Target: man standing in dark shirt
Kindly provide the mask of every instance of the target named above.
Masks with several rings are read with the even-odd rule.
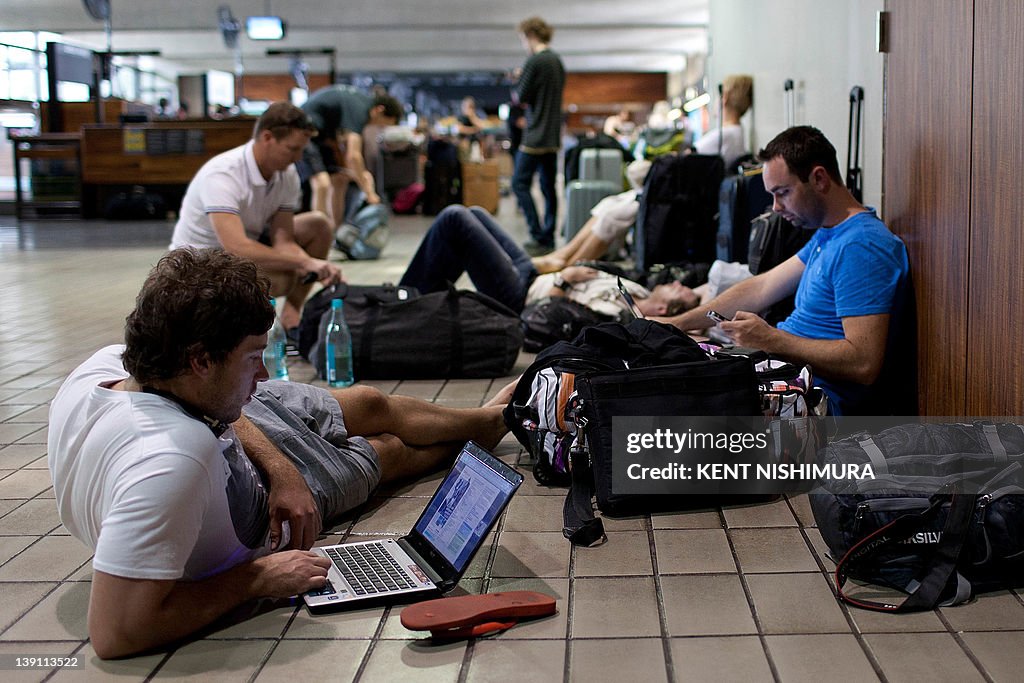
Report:
[[[368,125],[395,125],[403,114],[403,108],[397,100],[385,94],[367,95],[348,85],[331,85],[314,92],[302,107],[319,130],[305,150],[303,158],[311,171],[312,208],[329,216],[336,228],[344,220],[345,196],[349,182],[354,182],[365,193],[368,203],[375,204],[381,201],[375,190],[372,174],[367,172],[363,155],[363,129]]]
[[[553,33],[552,27],[539,17],[532,17],[521,22],[518,28],[524,46],[530,54],[521,70],[516,91],[519,103],[526,107],[527,124],[515,161],[512,188],[523,211],[532,239],[524,245],[528,253],[535,256],[553,250],[557,207],[556,181],[558,152],[561,140],[561,124],[562,94],[565,82],[565,70],[559,56],[548,47]],[[534,173],[539,171],[541,190],[545,200],[545,213],[542,227],[530,192]]]

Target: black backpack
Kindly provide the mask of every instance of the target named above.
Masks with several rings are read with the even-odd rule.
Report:
[[[525,306],[520,316],[523,333],[523,349],[529,352],[538,352],[559,341],[567,341],[573,339],[586,327],[611,320],[609,318],[565,297],[549,297]]]
[[[724,164],[720,156],[689,154],[681,156],[667,155],[655,159],[645,180],[636,222],[635,243],[636,268],[644,272],[652,264],[679,261],[711,263],[716,258],[717,222],[719,190],[724,174]]]

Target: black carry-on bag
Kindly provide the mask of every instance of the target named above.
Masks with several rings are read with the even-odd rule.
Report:
[[[863,432],[832,442],[822,453],[823,464],[873,466],[872,479],[826,479],[808,496],[814,518],[834,560],[837,596],[851,605],[880,612],[909,612],[962,603],[978,592],[1020,586],[1024,580],[1024,425],[978,421],[971,424],[902,424],[871,434]],[[879,598],[877,591],[849,593],[846,583],[849,579],[894,588],[907,594],[904,599]]]

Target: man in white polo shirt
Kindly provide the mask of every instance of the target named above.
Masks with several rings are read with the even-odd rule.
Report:
[[[256,122],[253,139],[246,144],[218,155],[203,165],[190,184],[184,198],[170,247],[218,248],[253,261],[271,279],[273,296],[286,298],[280,318],[287,329],[298,325],[303,304],[313,281],[318,280],[326,285],[341,281],[341,269],[326,260],[333,238],[333,232],[326,216],[318,212],[297,213],[300,199],[299,179],[294,164],[317,129],[304,111],[286,102],[271,104]]]

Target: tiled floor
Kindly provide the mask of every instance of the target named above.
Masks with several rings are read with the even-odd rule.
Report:
[[[609,542],[596,549],[574,549],[560,536],[562,491],[538,488],[515,440],[506,438],[497,454],[523,468],[527,481],[457,590],[463,592],[534,589],[557,597],[558,615],[520,625],[495,638],[438,645],[402,628],[397,606],[314,617],[294,603],[264,604],[176,650],[118,662],[97,661],[87,641],[86,610],[91,572],[89,552],[67,533],[57,519],[45,460],[47,404],[66,373],[98,346],[119,341],[123,319],[144,276],[167,242],[170,223],[137,225],[65,222],[18,223],[0,217],[0,651],[0,657],[16,654],[78,655],[84,670],[2,671],[3,681],[201,678],[205,681],[296,680],[427,681],[816,680],[1020,680],[1024,665],[1024,603],[1019,595],[1006,592],[986,595],[966,606],[907,616],[880,615],[844,608],[834,598],[822,542],[803,497],[760,506],[608,520]],[[382,494],[330,532],[325,540],[406,532],[438,480],[437,476]],[[344,265],[347,276],[356,283],[398,279],[427,222],[422,218],[394,219],[395,236],[382,261]],[[458,405],[479,405],[502,381],[378,382],[383,390]],[[507,201],[499,217],[521,233],[522,225]],[[292,369],[294,380],[309,380],[309,367]]]

